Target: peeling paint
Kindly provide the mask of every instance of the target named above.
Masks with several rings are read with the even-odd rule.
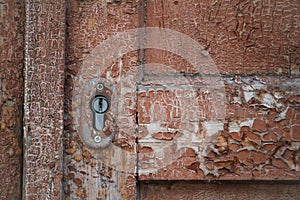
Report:
[[[247,0],[239,2],[231,1],[158,1],[154,0],[142,1],[53,1],[40,1],[26,1],[27,9],[25,44],[21,45],[23,40],[21,11],[6,12],[7,6],[20,6],[16,0],[0,5],[0,23],[9,22],[0,32],[0,58],[5,60],[0,68],[1,108],[1,130],[8,139],[1,142],[5,156],[20,156],[16,141],[12,146],[9,139],[14,138],[14,130],[20,125],[16,119],[20,113],[14,114],[22,98],[21,85],[22,51],[25,46],[25,61],[24,150],[24,199],[136,199],[138,190],[136,183],[141,180],[299,180],[299,129],[299,64],[298,60],[300,35],[294,21],[299,15],[297,1],[264,2]],[[124,53],[120,50],[108,68],[98,74],[97,65],[87,66],[83,62],[99,44],[116,33],[139,27],[156,27],[170,29],[187,35],[196,40],[203,48],[200,53],[203,57],[212,58],[219,71],[212,72],[211,63],[200,63],[203,70],[199,71],[183,58],[173,53],[155,49],[148,49]],[[78,129],[82,128],[88,135],[94,134],[88,114],[81,118],[75,110],[81,108],[88,113],[90,109],[84,102],[76,101],[83,96],[89,101],[89,92],[99,77],[109,80],[116,86],[115,111],[110,115],[117,120],[116,134],[106,140],[113,143],[104,150],[86,145],[79,136]],[[86,85],[84,94],[76,83],[82,83],[84,79],[96,79],[90,84]],[[6,157],[1,165],[1,171],[6,174],[5,161],[14,162]],[[9,199],[7,191],[0,191],[0,198]],[[13,40],[5,36],[10,32]],[[12,183],[6,179],[5,184]],[[87,121],[79,124],[82,119]],[[11,45],[12,40],[17,44]]]
[[[224,123],[216,121],[207,121],[205,122],[204,123],[204,128],[205,126],[207,136],[210,137],[214,135],[219,133],[220,130],[221,132],[224,128]]]

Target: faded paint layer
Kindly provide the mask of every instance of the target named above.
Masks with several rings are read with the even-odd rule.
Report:
[[[298,199],[299,197],[298,192],[300,188],[300,183],[291,183],[283,182],[285,183],[257,182],[241,182],[231,183],[229,182],[217,183],[181,182],[177,183],[159,183],[147,184],[141,183],[141,189],[140,200],[149,200],[158,199],[162,200],[175,199],[186,199],[209,200],[222,200],[226,199],[239,200],[251,199],[262,200],[285,199]]]
[[[226,92],[215,96],[227,95],[222,104],[226,111],[224,118],[218,120],[215,113],[223,111],[220,106],[215,107],[213,95],[206,92],[207,90],[201,86],[195,84],[193,88],[189,86],[179,85],[176,89],[166,88],[166,85],[159,86],[159,81],[155,82],[157,88],[149,87],[143,87],[143,91],[139,91],[138,105],[139,119],[139,179],[144,180],[170,180],[211,179],[242,180],[248,179],[267,180],[284,179],[299,180],[300,176],[299,149],[299,117],[300,113],[299,106],[299,79],[291,78],[259,77],[242,77],[238,83],[234,78],[223,78],[225,85]],[[215,89],[209,91],[218,94],[219,90]],[[192,95],[187,97],[186,93]]]
[[[135,141],[136,133],[136,89],[135,84],[137,73],[138,52],[134,51],[124,55],[120,50],[118,57],[111,58],[110,66],[102,66],[97,60],[107,59],[94,49],[103,42],[119,32],[138,27],[138,15],[139,3],[135,1],[81,1],[71,0],[68,5],[67,20],[68,25],[67,30],[68,35],[67,64],[66,72],[65,131],[64,191],[67,199],[136,199],[136,145]],[[92,113],[89,102],[95,97],[96,83],[101,80],[105,80],[114,87],[114,92],[111,96],[111,103],[105,123],[108,131],[94,131],[92,124]],[[107,148],[93,148],[98,145],[88,137],[94,134],[99,134],[103,138],[109,137],[104,132],[110,133],[114,131],[117,133],[112,144]]]
[[[138,88],[138,114],[139,118],[138,155],[138,174],[140,180],[224,179],[228,180],[237,179],[286,179],[299,180],[300,175],[299,162],[299,87],[299,49],[300,43],[298,22],[300,14],[299,3],[293,0],[272,2],[256,1],[167,1],[147,0],[145,24],[150,27],[154,26],[176,30],[189,36],[197,41],[203,48],[202,55],[212,58],[219,71],[200,70],[190,60],[184,60],[182,56],[169,52],[149,48],[145,52],[145,63],[153,63],[150,68],[144,70],[144,78]],[[225,85],[218,87],[212,83],[220,81]],[[223,75],[222,80],[210,75]],[[186,48],[186,53],[193,53],[192,49]],[[209,77],[210,82],[205,82],[205,76]]]
[[[24,116],[24,164],[23,199],[62,199],[62,186],[61,182],[62,176],[63,144],[63,110],[64,88],[65,46],[65,0],[26,0],[26,21],[25,28],[26,32],[25,39],[26,43],[25,48],[25,73]]]
[[[89,1],[73,0],[27,0],[26,4],[24,128],[24,199],[135,199],[137,194],[137,182],[143,180],[210,180],[215,179],[272,180],[276,179],[299,180],[299,147],[300,143],[299,100],[299,4],[296,0],[278,1],[203,1],[113,0]],[[18,1],[0,1],[1,10],[0,23],[11,20],[0,33],[0,48],[8,51],[1,51],[1,69],[1,134],[5,134],[1,144],[1,173],[9,174],[3,183],[10,188],[2,193],[0,198],[10,198],[14,187],[20,186],[19,162],[21,151],[18,142],[20,124],[18,107],[21,103],[21,82],[15,81],[22,79],[22,28],[23,4]],[[97,46],[117,33],[134,28],[154,26],[178,31],[196,40],[203,48],[202,55],[213,60],[219,69],[211,73],[209,66],[204,71],[200,71],[181,55],[153,49],[135,51],[125,54],[121,50],[117,56],[112,58],[109,66],[93,65],[103,58],[94,51]],[[78,119],[92,120],[89,102],[94,94],[94,83],[101,78],[114,85],[115,92],[112,96],[113,109],[109,110],[107,122],[108,132],[117,132],[112,145],[106,149],[97,149],[83,141],[81,131],[94,132],[90,121],[83,123]],[[142,185],[141,198],[163,198],[169,189]],[[189,193],[195,197],[208,194],[190,192],[189,187],[198,190],[199,185],[184,185],[171,186],[175,199]],[[284,187],[282,193],[293,199],[299,186]],[[233,186],[229,186],[221,195],[232,197],[227,193]],[[279,199],[281,194],[270,192],[272,197]],[[206,186],[208,191],[217,190],[213,185]],[[146,64],[140,72],[138,64]],[[77,108],[83,108],[84,112],[77,112]],[[85,60],[89,58],[95,55],[94,60]],[[21,193],[13,192],[18,198]],[[8,170],[8,163],[14,163]],[[16,173],[16,180],[11,181]],[[263,198],[267,193],[261,193]],[[292,193],[285,193],[291,189]],[[67,20],[65,14],[67,8]]]
[[[235,0],[221,0],[217,1],[207,0],[200,1],[196,0],[181,1],[167,0],[148,0],[146,9],[147,13],[146,26],[155,27],[167,28],[187,34],[198,42],[209,54],[217,65],[221,74],[231,75],[236,74],[272,74],[299,75],[299,71],[300,61],[299,57],[300,51],[299,47],[300,43],[299,21],[300,13],[299,1],[295,0],[260,1],[246,0],[241,1]],[[191,73],[196,72],[188,63],[167,52],[163,52],[151,49],[146,51],[147,63],[157,63],[169,65],[179,72]]]

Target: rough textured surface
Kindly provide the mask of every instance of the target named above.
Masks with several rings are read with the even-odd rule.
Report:
[[[298,1],[227,1],[166,1],[148,0],[146,10],[146,18],[144,22],[147,26],[155,26],[176,30],[189,36],[197,41],[216,65],[218,69],[211,73],[193,66],[179,55],[155,49],[146,49],[145,54],[145,63],[162,63],[165,67],[155,64],[150,68],[145,70],[145,76],[138,88],[138,114],[139,118],[138,153],[138,174],[140,180],[225,179],[294,179],[298,180],[300,176],[299,161],[299,111],[299,48],[300,44],[299,23],[300,8]],[[212,77],[205,82],[206,74],[223,75],[222,79]],[[213,85],[219,81],[225,85]],[[186,49],[186,53],[192,53],[191,49]]]
[[[23,39],[24,31],[25,9],[24,1],[10,0],[1,0],[0,3],[0,175],[1,179],[0,184],[0,199],[21,199],[21,178],[22,156],[22,137],[21,133],[22,125],[21,123],[23,94],[23,48],[24,44]]]
[[[98,45],[118,32],[138,27],[138,12],[139,4],[135,1],[82,1],[70,0],[68,6],[67,18],[68,50],[66,71],[65,132],[65,148],[64,191],[67,199],[135,199],[136,193],[136,180],[135,176],[136,162],[136,145],[135,141],[136,129],[136,89],[135,85],[136,75],[136,66],[138,57],[136,51],[130,53],[113,59],[111,66],[94,65],[98,67],[95,72],[93,66],[85,66],[83,61],[87,61],[89,56]],[[117,128],[117,134],[114,139],[114,143],[109,148],[103,149],[98,149],[92,148],[95,144],[93,139],[87,142],[83,140],[84,130],[79,127],[89,125],[85,132],[90,132],[89,136],[95,134],[100,134],[102,138],[108,137],[101,131],[95,131],[92,127],[92,118],[89,103],[95,94],[96,86],[93,81],[97,82],[102,78],[114,86],[114,92],[112,96],[113,101],[108,113],[111,117],[107,121],[106,127],[114,128],[111,125],[114,118]],[[103,55],[95,53],[96,59],[101,60]],[[83,107],[82,112],[77,110]]]
[[[140,5],[135,1],[73,1],[68,4],[68,54],[66,83],[65,122],[65,164],[64,188],[67,198],[73,199],[96,198],[135,198],[135,152],[138,151],[138,180],[224,179],[228,180],[237,179],[280,179],[299,180],[299,151],[298,128],[299,106],[299,81],[297,77],[299,73],[299,29],[296,23],[299,19],[299,7],[296,1],[257,2],[245,1],[140,1]],[[214,75],[224,74],[224,78],[208,77],[208,83],[202,76],[207,71],[200,71],[177,55],[159,50],[149,49],[118,56],[110,65],[99,71],[95,67],[104,67],[97,63],[102,57],[93,53],[94,48],[117,32],[144,26],[155,26],[177,30],[196,40],[215,63],[218,68]],[[85,109],[83,118],[90,119],[88,102],[93,93],[93,83],[86,87],[86,80],[98,79],[105,78],[115,85],[119,100],[119,112],[117,117],[118,133],[111,147],[106,150],[91,149],[82,141],[81,129],[76,128],[79,116],[77,110],[81,106]],[[145,68],[141,83],[137,77],[137,60],[146,64],[155,63],[164,64],[168,69],[154,64]],[[83,63],[90,54],[96,57],[92,65]],[[135,136],[136,132],[134,124],[138,125],[138,145],[136,150]],[[208,85],[219,81],[222,85]],[[131,152],[124,156],[123,151]],[[112,159],[101,158],[107,156]]]
[[[20,135],[23,80],[22,73],[23,48],[25,47],[24,142],[24,171],[23,199],[136,199],[138,194],[141,199],[162,199],[167,194],[169,198],[199,198],[204,197],[216,199],[238,198],[241,191],[243,199],[257,198],[257,190],[263,199],[285,198],[290,199],[297,198],[298,184],[273,184],[223,185],[222,186],[190,183],[148,185],[138,182],[142,180],[267,180],[299,180],[300,132],[299,56],[300,36],[299,31],[300,3],[296,0],[261,1],[241,0],[204,1],[144,0],[86,0],[46,0],[0,1],[0,55],[1,122],[0,173],[4,181],[0,181],[0,199],[18,199],[21,195],[20,189],[21,148]],[[192,38],[203,47],[202,55],[213,60],[218,70],[212,71],[199,69],[181,55],[155,49],[135,50],[125,54],[120,48],[117,56],[112,57],[109,67],[100,65],[103,54],[96,54],[95,47],[119,32],[140,27],[154,27],[174,29]],[[91,127],[92,114],[88,104],[95,93],[95,85],[101,78],[114,86],[111,101],[113,105],[107,113],[107,132],[96,133]],[[94,141],[87,142],[85,137],[100,134],[102,138],[115,131],[117,133],[111,146],[105,150],[95,148]],[[26,5],[26,22],[23,27],[25,1]],[[150,63],[140,71],[138,65]],[[22,42],[25,35],[25,46]]]
[[[150,200],[179,199],[177,200],[186,199],[209,200],[221,200],[228,199],[239,200],[252,199],[263,200],[284,199],[288,199],[292,200],[299,199],[299,195],[298,192],[300,188],[300,184],[290,183],[276,183],[276,184],[268,182],[264,183],[258,182],[238,183],[209,183],[183,182],[178,183],[171,183],[141,184],[141,193],[139,199],[146,200]]]
[[[156,87],[141,87],[138,100],[139,124],[139,178],[142,180],[157,179],[161,180],[220,179],[232,180],[237,179],[257,179],[261,180],[288,179],[296,180],[300,178],[299,147],[299,117],[300,113],[299,106],[299,79],[278,77],[242,77],[239,82],[235,79],[223,79],[225,86],[224,110],[226,114],[220,119],[214,117],[216,112],[222,112],[221,104],[214,105],[213,93],[219,93],[219,90],[208,90],[196,84],[191,90],[190,84],[166,89],[166,81],[156,81]]]
[[[25,72],[24,117],[24,172],[23,199],[60,199],[62,196],[62,186],[61,182],[62,176],[63,145],[62,141],[63,131],[63,110],[64,88],[65,44],[65,0],[28,0],[26,3],[26,21],[25,28],[26,32],[25,61]]]
[[[158,26],[164,28],[169,28],[186,34],[198,41],[201,46],[209,52],[219,69],[220,73],[225,74],[299,74],[300,34],[299,29],[300,8],[298,0],[260,1],[245,0],[241,1],[235,0],[225,0],[215,1],[207,0],[203,1],[193,0],[184,1],[164,0],[147,0],[147,17],[146,26]],[[165,63],[169,64],[179,71],[187,72],[191,72],[186,62],[174,62],[174,56],[154,50],[147,50],[146,53],[147,62],[158,63]]]

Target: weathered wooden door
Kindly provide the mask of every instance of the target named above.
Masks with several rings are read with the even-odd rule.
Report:
[[[111,1],[83,2],[74,0],[69,2],[67,16],[68,34],[67,89],[66,96],[68,100],[66,125],[65,182],[66,194],[72,198],[94,198],[129,199],[160,194],[150,193],[145,188],[155,189],[155,186],[142,186],[139,196],[137,190],[140,181],[189,180],[251,180],[298,179],[298,149],[293,142],[297,142],[298,128],[293,124],[299,113],[296,103],[289,100],[298,94],[293,92],[298,85],[287,85],[287,73],[298,74],[297,70],[292,72],[286,64],[286,57],[280,48],[288,48],[283,40],[272,40],[274,47],[267,45],[273,37],[279,37],[285,31],[273,24],[275,19],[267,17],[269,12],[278,13],[288,9],[298,15],[291,1],[284,10],[271,3],[266,5],[261,2],[205,1]],[[104,138],[116,131],[115,139],[108,148],[103,148],[93,140],[97,133],[93,131],[91,120],[90,100],[95,94],[98,81],[112,86],[111,105],[106,121],[111,129]],[[287,112],[293,113],[288,124],[282,124]],[[291,20],[284,24],[293,23],[292,19],[278,16],[280,21]],[[286,24],[286,29],[296,34],[296,30]],[[281,79],[276,78],[266,74],[281,74]],[[272,25],[276,31],[266,34]],[[290,127],[286,132],[278,130]],[[284,157],[288,153],[295,156]],[[291,36],[288,40],[295,41]],[[87,140],[86,133],[91,137]],[[290,169],[287,174],[284,169]],[[185,193],[184,189],[178,195]]]
[[[24,150],[24,172],[23,199],[226,199],[236,197],[241,191],[243,199],[255,197],[251,192],[258,190],[261,198],[295,198],[300,183],[283,185],[278,183],[271,186],[260,183],[260,189],[248,180],[276,180],[299,181],[299,128],[299,53],[300,37],[298,24],[299,18],[299,3],[293,0],[272,2],[254,1],[227,1],[115,0],[84,1],[78,0],[59,1],[45,0],[35,1],[27,0],[26,4],[25,43]],[[221,184],[204,184],[199,181],[242,181],[247,185]]]

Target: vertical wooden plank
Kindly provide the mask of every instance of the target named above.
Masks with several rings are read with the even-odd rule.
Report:
[[[66,84],[65,122],[64,189],[67,199],[136,199],[136,181],[135,177],[136,163],[136,75],[138,54],[136,50],[131,52],[123,52],[119,46],[111,46],[111,51],[120,51],[115,57],[105,57],[99,46],[118,34],[130,29],[138,28],[138,1],[80,1],[72,0],[68,2],[67,23],[68,42],[67,55]],[[113,102],[108,111],[111,118],[106,119],[108,130],[112,129],[112,117],[115,121],[117,128],[113,142],[106,148],[97,148],[94,139],[94,135],[99,135],[103,138],[108,137],[102,130],[96,131],[92,125],[92,112],[89,103],[95,95],[96,83],[101,80],[114,86],[114,90],[112,94]],[[79,127],[86,127],[87,136],[91,138],[88,142],[83,137],[83,130]],[[102,65],[101,61],[106,59],[110,60],[112,65]],[[114,43],[122,44],[124,38],[121,38]]]
[[[63,124],[64,75],[64,71],[65,61],[64,57],[65,43],[65,0],[26,0],[26,22],[25,27],[26,31],[25,40],[26,44],[25,49],[25,68],[24,72],[25,80],[24,109],[24,170],[23,199],[62,199],[61,187],[63,150],[62,148]]]

